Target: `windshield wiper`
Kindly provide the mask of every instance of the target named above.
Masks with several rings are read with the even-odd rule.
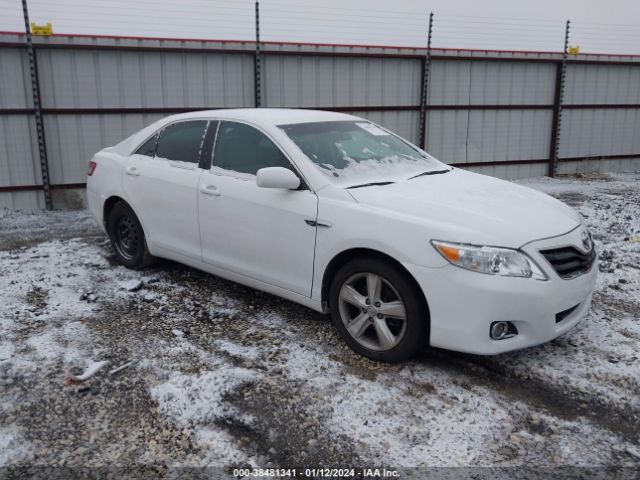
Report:
[[[388,181],[384,181],[382,182],[374,182],[357,185],[347,187],[347,189],[351,189],[356,188],[371,186],[380,186],[387,185],[395,183],[396,182]]]
[[[422,176],[431,175],[442,174],[447,173],[451,171],[451,169],[447,169],[443,170],[427,171],[411,177],[408,180]]]

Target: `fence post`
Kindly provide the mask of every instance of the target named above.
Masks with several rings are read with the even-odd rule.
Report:
[[[39,76],[38,75],[37,60],[33,46],[28,11],[27,0],[22,0],[22,5],[24,18],[28,58],[29,58],[31,81],[34,110],[38,141],[41,171],[45,203],[47,210],[53,210],[50,185],[48,160],[42,116],[42,108],[40,98]]]
[[[561,133],[562,111],[562,105],[565,85],[566,65],[570,28],[570,20],[566,20],[563,55],[561,60],[556,66],[556,78],[553,109],[549,159],[548,172],[548,177],[555,177],[557,173],[559,148]]]
[[[255,41],[256,45],[255,53],[254,76],[255,102],[255,107],[261,107],[262,100],[261,99],[261,57],[260,50],[259,7],[259,2],[260,1],[256,0],[255,5],[255,31],[256,37]]]
[[[427,101],[428,91],[428,85],[431,62],[431,45],[433,22],[433,12],[430,12],[428,25],[427,46],[426,52],[423,61],[422,86],[420,104],[419,133],[419,143],[422,148],[426,150],[427,146],[426,143],[427,139],[426,130]]]

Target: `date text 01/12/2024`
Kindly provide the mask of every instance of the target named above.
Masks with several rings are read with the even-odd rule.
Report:
[[[271,478],[372,478],[399,478],[399,473],[397,470],[382,468],[307,468],[303,469],[289,468],[275,468],[255,469],[233,469],[233,476],[240,478],[254,477]]]

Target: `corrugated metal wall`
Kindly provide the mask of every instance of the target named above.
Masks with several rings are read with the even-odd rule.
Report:
[[[140,108],[210,108],[253,106],[253,61],[250,55],[216,54],[204,53],[43,50],[38,52],[43,108],[52,110],[113,109],[117,112]],[[97,150],[112,145],[160,118],[163,114],[114,113],[106,114],[79,114],[62,112],[45,115],[45,127],[49,157],[51,180],[52,184],[79,183],[85,181],[86,162]]]
[[[264,58],[264,81],[262,85],[263,107],[306,107],[321,108],[364,107],[417,107],[420,103],[422,63],[419,59],[339,57],[315,56],[269,55]],[[383,125],[413,142],[418,142],[418,112],[399,109],[395,111],[360,111],[355,108],[349,112]]]
[[[0,186],[31,185],[40,184],[42,180],[38,154],[38,147],[35,123],[32,115],[20,114],[0,114]],[[0,109],[24,109],[33,107],[29,69],[27,58],[22,50],[11,48],[0,48]],[[41,193],[30,191],[18,191],[0,193],[0,207],[21,208],[44,208],[44,199]]]
[[[201,108],[208,105],[219,107],[237,107],[253,105],[253,58],[249,55],[199,53],[68,50],[52,50],[38,51],[38,59],[44,108],[69,108],[186,107]]]
[[[361,106],[414,106],[420,104],[421,78],[421,62],[416,59],[380,58],[291,56],[267,55],[264,60],[265,64],[263,90],[264,106],[273,107],[320,107]]]
[[[548,106],[553,103],[555,79],[555,66],[551,64],[498,61],[489,62],[440,60],[432,62],[432,72],[427,105],[433,108],[448,107],[443,110],[434,110],[429,113],[427,137],[427,148],[435,156],[451,163],[476,163],[498,161],[543,159],[548,157],[552,116],[552,109],[497,108],[504,106]],[[539,165],[532,169],[530,165],[511,165],[509,176],[526,176],[543,173]],[[482,167],[483,173],[504,177],[504,164],[493,167]],[[474,107],[454,109],[453,106]]]
[[[625,105],[640,105],[640,67],[619,65],[604,66],[596,65],[570,65],[567,72],[566,93],[566,104],[587,105],[595,107],[566,110],[563,114],[563,140],[560,144],[560,157],[578,157],[600,155],[632,155],[640,152],[640,108],[619,108]],[[617,108],[603,108],[602,105],[615,105]]]
[[[84,183],[87,160],[99,149],[112,145],[162,116],[185,109],[254,106],[254,54],[251,46],[243,45],[227,52],[209,48],[203,44],[174,42],[167,49],[161,41],[131,41],[125,45],[118,41],[103,46],[98,39],[78,40],[61,38],[36,49],[40,73],[40,84],[51,181],[54,186],[75,185]],[[428,151],[442,160],[495,176],[511,178],[546,175],[551,142],[558,57],[495,59],[489,53],[461,58],[442,52],[432,60],[428,85],[425,139]],[[263,107],[316,107],[350,112],[377,122],[418,144],[422,137],[419,127],[424,62],[420,50],[388,53],[382,49],[346,48],[342,51],[310,46],[268,47],[262,58],[261,93]],[[595,58],[583,63],[568,63],[560,142],[560,172],[606,169],[639,169],[640,165],[640,63],[599,63]],[[0,206],[20,208],[43,207],[43,194],[32,187],[42,184],[26,51],[18,45],[3,46],[0,38]],[[630,155],[633,159],[577,160],[597,156]],[[2,187],[17,187],[26,191],[2,191]]]

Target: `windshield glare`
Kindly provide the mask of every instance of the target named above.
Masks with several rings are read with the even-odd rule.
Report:
[[[400,178],[407,178],[420,173],[444,167],[444,165],[420,150],[396,136],[367,121],[339,121],[306,123],[279,126],[316,166],[335,181],[341,184],[349,184],[381,181]]]

